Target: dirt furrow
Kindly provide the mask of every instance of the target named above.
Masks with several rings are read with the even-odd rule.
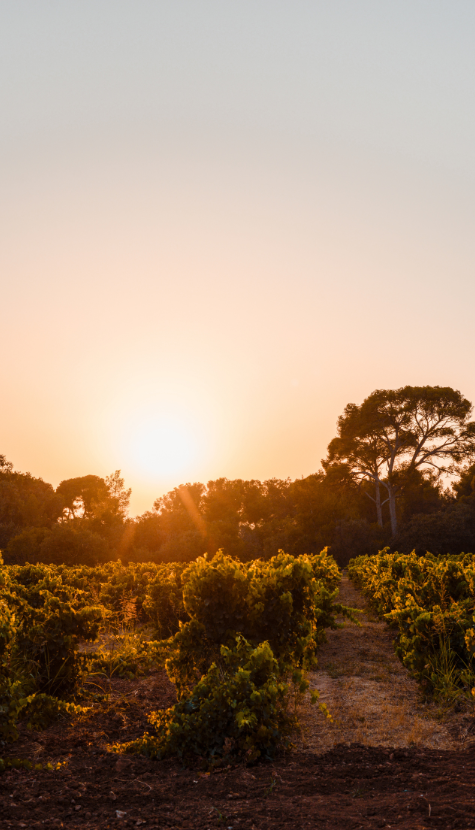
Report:
[[[326,704],[333,718],[333,722],[324,719],[315,706],[305,703],[300,710],[302,733],[298,748],[321,754],[339,744],[357,743],[369,746],[406,747],[413,746],[442,750],[462,749],[475,736],[472,731],[473,713],[467,711],[444,711],[434,703],[424,702],[418,684],[411,678],[394,653],[394,634],[384,621],[379,620],[370,612],[363,597],[347,577],[343,575],[340,591],[341,603],[360,609],[360,627],[345,621],[342,628],[327,632],[327,642],[319,652],[318,669],[309,675],[311,688],[320,691],[320,701]]]

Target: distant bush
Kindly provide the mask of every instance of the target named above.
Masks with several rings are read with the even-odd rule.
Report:
[[[206,543],[202,535],[198,532],[192,530],[170,536],[161,546],[157,560],[164,563],[179,562],[190,562],[196,559],[204,553],[206,549]]]
[[[391,542],[391,549],[410,554],[414,549],[417,555],[423,555],[428,551],[436,555],[443,554],[450,554],[455,555],[463,551],[470,551],[475,550],[475,502],[467,500],[450,506],[446,510],[426,515],[422,514],[413,516],[407,524],[402,527],[396,536]]]
[[[78,565],[87,565],[91,566],[108,560],[111,556],[107,541],[100,535],[80,526],[75,526],[65,523],[55,525],[52,529],[42,528],[29,528],[9,541],[4,553],[6,563],[22,565],[26,562],[73,566]]]
[[[51,531],[47,528],[42,528],[31,527],[24,530],[10,540],[4,552],[5,561],[9,564],[23,565],[28,562],[33,563],[37,562],[41,544]]]
[[[386,542],[388,533],[375,524],[370,524],[366,519],[344,519],[335,523],[332,535],[331,552],[340,568],[346,567],[352,558],[369,553],[377,553]]]

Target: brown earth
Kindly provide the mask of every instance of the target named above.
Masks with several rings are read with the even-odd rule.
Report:
[[[462,749],[475,738],[474,706],[472,700],[461,698],[454,708],[443,707],[433,702],[423,701],[419,685],[410,676],[394,653],[394,633],[385,622],[378,619],[370,612],[363,597],[345,575],[341,582],[339,599],[342,603],[358,609],[359,626],[345,623],[344,627],[327,632],[327,641],[320,650],[318,656],[318,670],[309,674],[311,688],[320,691],[320,702],[325,703],[332,715],[334,722],[316,717],[315,708],[306,703],[299,713],[304,732],[299,742],[299,748],[321,753],[341,743],[405,748],[413,746],[435,749],[451,750]]]
[[[42,732],[29,733],[23,729],[19,740],[8,749],[10,757],[63,764],[58,771],[8,770],[0,776],[0,828],[83,828],[134,827],[153,828],[263,830],[291,828],[408,828],[475,828],[475,745],[470,743],[473,719],[468,711],[436,718],[437,710],[420,702],[417,689],[392,655],[391,635],[383,624],[366,616],[360,630],[351,625],[330,634],[322,652],[318,671],[311,681],[320,688],[334,714],[335,726],[328,725],[314,708],[304,714],[303,734],[296,749],[272,763],[227,768],[210,774],[183,768],[177,761],[157,762],[141,757],[117,757],[106,752],[107,743],[132,739],[146,731],[149,711],[172,705],[175,691],[163,672],[134,681],[112,680],[110,702],[93,708],[85,717],[72,723],[59,722]],[[364,604],[345,581],[342,586],[344,602]],[[401,717],[401,723],[394,715],[393,706]]]

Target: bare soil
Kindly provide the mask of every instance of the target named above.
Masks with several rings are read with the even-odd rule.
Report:
[[[135,827],[150,828],[260,830],[296,828],[408,828],[475,828],[475,745],[472,741],[473,717],[469,711],[443,715],[421,701],[418,690],[393,655],[391,631],[366,614],[361,629],[349,625],[330,634],[312,683],[323,691],[322,696],[334,714],[335,725],[327,724],[314,707],[303,712],[303,732],[296,749],[272,763],[227,768],[209,774],[197,769],[185,769],[176,761],[158,762],[141,757],[117,757],[105,751],[108,744],[137,737],[146,730],[149,711],[172,705],[175,691],[162,671],[136,681],[112,680],[110,702],[93,708],[86,716],[71,723],[59,722],[42,732],[31,733],[23,729],[19,740],[9,748],[9,756],[62,764],[58,772],[9,770],[0,776],[0,828],[84,828]],[[365,605],[348,583],[342,582],[342,599],[349,604]]]
[[[333,718],[333,722],[316,717],[315,708],[308,703],[301,708],[300,715],[303,731],[299,744],[300,749],[321,753],[339,744],[359,743],[368,746],[380,746],[404,748],[415,746],[428,749],[461,750],[475,739],[474,705],[467,700],[451,708],[423,700],[419,685],[412,679],[395,654],[393,645],[395,634],[386,623],[373,616],[363,598],[346,576],[342,577],[339,600],[344,604],[360,609],[359,626],[345,622],[344,627],[327,632],[327,642],[318,653],[318,670],[309,675],[311,688],[320,691],[320,702],[326,704]]]

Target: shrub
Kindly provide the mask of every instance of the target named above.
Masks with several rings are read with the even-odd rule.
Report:
[[[191,619],[196,619],[203,625],[206,638],[219,645],[224,644],[238,632],[246,631],[249,603],[250,571],[242,564],[219,551],[210,562],[204,557],[199,557],[187,570],[184,575],[183,601],[185,609]]]
[[[451,695],[468,684],[473,686],[475,667],[475,637],[474,633],[475,593],[475,557],[471,554],[443,556],[390,553],[385,549],[376,556],[357,558],[350,563],[349,572],[351,577],[367,596],[372,607],[391,625],[397,628],[396,653],[405,665],[426,689],[444,696]]]
[[[42,543],[51,531],[47,528],[30,527],[24,530],[10,540],[5,550],[5,559],[10,564],[19,565],[23,565],[28,562],[34,563],[38,561],[39,550]]]
[[[68,566],[81,565],[91,565],[105,561],[109,558],[109,549],[107,543],[103,537],[87,528],[75,527],[65,524],[54,525],[50,534],[48,534],[40,546],[38,556],[39,561],[50,564],[64,564]]]
[[[27,605],[23,606],[20,623],[16,632],[15,651],[21,655],[28,669],[35,691],[57,696],[69,696],[76,690],[83,659],[79,653],[79,640],[92,640],[96,638],[103,613],[99,607],[87,607],[77,608],[69,601],[64,601],[47,591],[43,591],[43,605],[38,608]]]
[[[106,541],[98,534],[84,527],[76,527],[63,523],[54,525],[52,529],[44,528],[28,528],[11,539],[5,550],[6,561],[10,564],[24,565],[29,562],[71,566],[82,565],[92,566],[99,562],[105,562],[109,557],[109,549]]]
[[[158,639],[168,638],[177,632],[181,622],[184,622],[190,618],[184,606],[183,595],[182,575],[187,565],[178,562],[173,566],[160,566],[153,578],[148,583],[146,596],[143,603],[143,612],[154,627]]]
[[[0,711],[2,715],[1,735],[5,739],[16,738],[16,724],[20,716],[25,714],[29,706],[38,719],[42,710],[51,712],[61,710],[62,704],[49,699],[58,696],[72,696],[80,679],[82,658],[79,652],[79,640],[84,639],[95,639],[103,613],[101,608],[88,605],[86,592],[64,584],[59,574],[49,566],[28,565],[23,567],[2,568],[0,572]]]
[[[170,678],[177,688],[178,703],[165,713],[157,712],[150,717],[157,735],[146,734],[140,739],[124,746],[124,751],[144,753],[155,757],[171,755],[205,757],[209,762],[232,754],[251,758],[270,757],[282,744],[290,723],[287,708],[289,691],[303,693],[308,687],[304,669],[314,661],[316,649],[324,637],[324,627],[336,626],[335,613],[351,615],[351,610],[334,602],[336,592],[333,588],[338,571],[330,566],[328,575],[321,573],[325,561],[333,562],[326,552],[313,559],[307,556],[294,557],[281,552],[267,562],[258,561],[246,565],[218,552],[211,561],[202,556],[182,574],[184,606],[190,618],[168,642],[169,656],[165,665]],[[320,573],[322,579],[315,579],[314,570]]]
[[[236,756],[252,760],[259,758],[272,758],[279,747],[285,744],[293,720],[287,710],[288,686],[279,679],[279,668],[268,642],[253,648],[243,637],[237,637],[233,647],[221,646],[220,655],[197,684],[189,697],[180,701],[165,712],[156,712],[149,718],[155,730],[154,736],[147,733],[139,740],[116,746],[114,750],[129,753],[138,752],[152,757],[161,758],[173,755],[183,759],[202,758],[211,763]]]

